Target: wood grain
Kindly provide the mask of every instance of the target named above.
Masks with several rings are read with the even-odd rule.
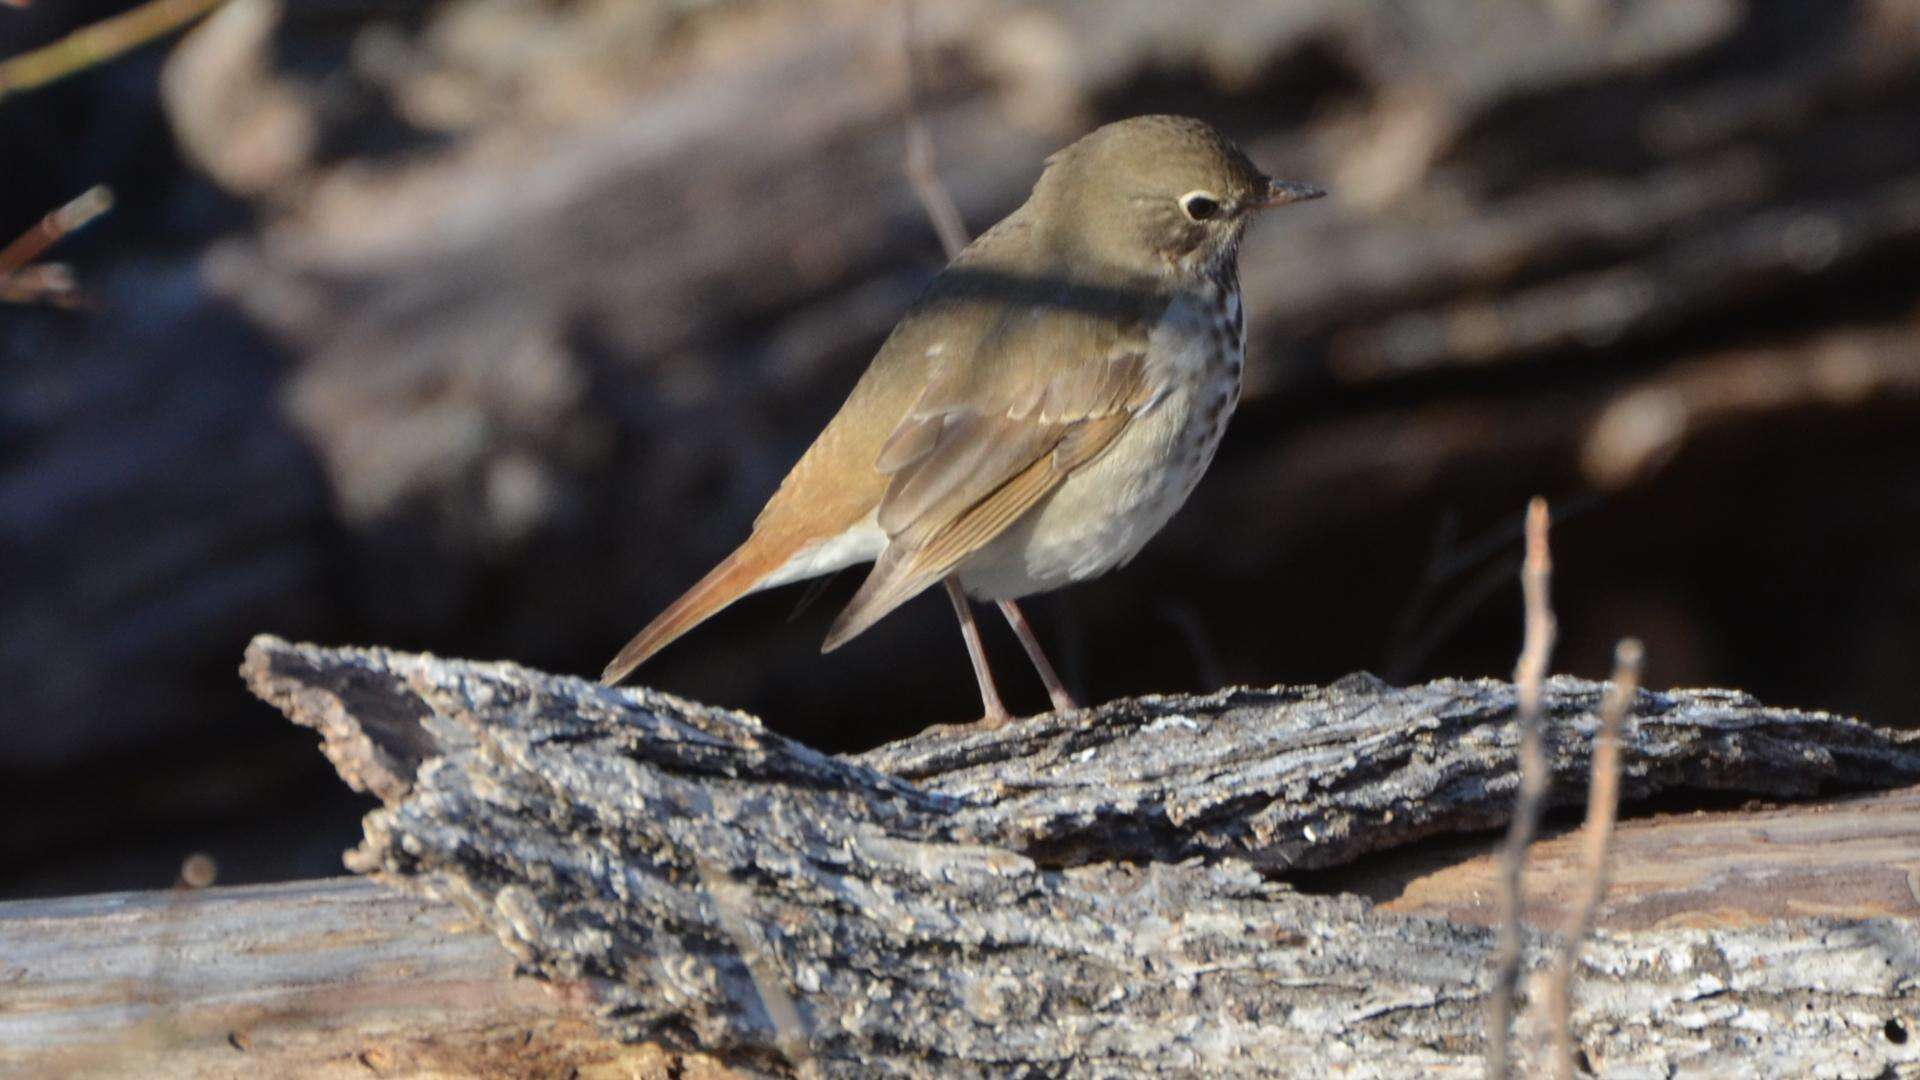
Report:
[[[450,905],[423,900],[363,880],[341,879],[193,892],[119,894],[0,904],[0,1074],[24,1077],[83,1076],[203,1077],[254,1080],[262,1076],[365,1077],[392,1076],[665,1077],[677,1062],[717,1076],[715,1068],[647,1046],[623,1046],[597,1033],[562,986],[510,977],[511,965],[492,938]]]

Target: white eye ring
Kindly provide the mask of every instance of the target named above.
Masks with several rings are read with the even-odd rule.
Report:
[[[1183,212],[1189,219],[1197,222],[1208,220],[1218,215],[1223,205],[1218,196],[1204,190],[1195,190],[1180,197],[1178,202]]]

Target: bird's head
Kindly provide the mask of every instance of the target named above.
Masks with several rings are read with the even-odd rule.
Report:
[[[1260,211],[1320,196],[1325,193],[1307,184],[1274,180],[1263,174],[1238,147],[1205,122],[1183,117],[1150,114],[1105,125],[1051,156],[1034,194],[1059,245],[1081,257],[1090,255],[1132,270],[1182,274],[1216,273],[1232,266],[1247,226]]]

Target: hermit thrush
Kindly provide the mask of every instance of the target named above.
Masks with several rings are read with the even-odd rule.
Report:
[[[1245,330],[1237,273],[1238,246],[1255,211],[1322,195],[1310,186],[1268,179],[1229,141],[1202,121],[1149,115],[1107,125],[1051,156],[1028,201],[956,256],[899,322],[837,414],[783,481],[743,544],[639,633],[607,667],[602,682],[614,684],[665,645],[745,594],[871,561],[874,568],[829,633],[822,651],[835,648],[935,582],[944,582],[960,620],[990,723],[1008,718],[982,652],[966,596],[997,601],[1060,709],[1075,707],[1013,601],[1093,577],[1127,563],[1184,502],[1210,462],[1239,395]]]

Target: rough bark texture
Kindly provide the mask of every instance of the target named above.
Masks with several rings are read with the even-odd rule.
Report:
[[[855,760],[964,801],[953,826],[967,836],[1056,862],[1233,855],[1264,869],[1322,868],[1436,833],[1490,828],[1505,822],[1516,786],[1513,688],[1491,680],[1443,680],[1402,690],[1360,674],[1325,688],[1234,689],[1211,695],[1133,698],[1099,710],[1096,725],[1077,714],[1040,715],[1015,728],[891,744]],[[1826,714],[1767,708],[1740,692],[1700,690],[1639,693],[1635,705],[1636,742],[1621,794],[1630,802],[1669,790],[1726,791],[1781,797],[1870,784],[1883,767],[1897,784],[1920,760],[1920,742]],[[1548,717],[1557,803],[1581,805],[1603,684],[1561,677],[1549,681]]]
[[[750,717],[643,690],[611,690],[518,667],[289,644],[260,637],[244,668],[254,690],[321,734],[343,776],[383,798],[350,865],[473,911],[533,974],[590,989],[608,1030],[625,1039],[696,1048],[750,1068],[852,1075],[1002,1072],[1022,1068],[1081,1075],[1200,1070],[1258,1075],[1337,1065],[1365,1075],[1473,1074],[1479,1067],[1484,928],[1382,912],[1357,895],[1308,895],[1260,870],[1336,864],[1428,833],[1496,824],[1509,798],[1511,691],[1498,683],[1441,683],[1400,691],[1361,677],[1327,688],[1123,701],[1084,714],[1023,720],[994,732],[931,732],[857,760],[832,759],[766,730]],[[1604,1074],[1744,1069],[1775,1076],[1920,1074],[1920,1043],[1907,1037],[1920,996],[1920,949],[1907,920],[1824,918],[1715,929],[1605,933],[1587,949],[1575,1018],[1586,1059]],[[1767,709],[1740,695],[1695,691],[1642,695],[1646,718],[1629,739],[1629,791],[1805,794],[1823,787],[1874,787],[1920,780],[1920,741],[1829,715]],[[1562,735],[1590,730],[1598,686],[1557,679],[1549,700]],[[1569,747],[1555,753],[1557,778],[1578,783],[1582,758]]]
[[[128,894],[0,904],[0,1073],[28,1076],[137,1074],[142,1077],[419,1076],[635,1080],[705,1080],[731,1072],[705,1056],[627,1045],[598,1032],[578,987],[507,978],[507,963],[491,933],[451,904],[397,893],[367,881],[341,880],[167,894]],[[1664,815],[1624,822],[1615,843],[1620,874],[1599,917],[1602,927],[1682,926],[1708,930],[1818,914],[1837,919],[1891,916],[1920,921],[1920,787],[1769,810]],[[1392,851],[1337,874],[1312,875],[1308,884],[1378,897],[1383,909],[1484,925],[1491,913],[1491,874],[1483,838]],[[1577,887],[1576,835],[1537,844],[1528,867],[1529,917],[1537,926],[1565,925],[1565,900]],[[1882,1033],[1914,1031],[1910,1011]]]

